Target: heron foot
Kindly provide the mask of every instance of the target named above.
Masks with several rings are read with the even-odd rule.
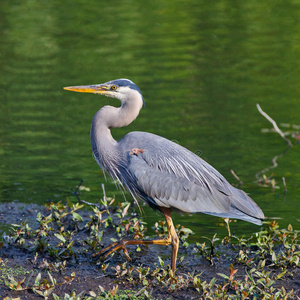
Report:
[[[139,154],[144,152],[144,149],[134,148],[128,153],[131,155],[136,155],[137,156]]]
[[[98,255],[102,256],[103,259],[105,259],[112,253],[116,251],[124,250],[123,251],[127,259],[128,260],[130,261],[131,259],[129,255],[128,251],[126,247],[126,245],[128,241],[124,240],[121,240],[123,241],[111,243],[110,245],[103,249],[99,252],[95,254],[93,254],[93,258],[94,257]]]

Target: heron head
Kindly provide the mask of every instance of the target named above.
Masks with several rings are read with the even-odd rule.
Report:
[[[101,84],[90,85],[82,86],[76,86],[64,87],[65,90],[70,90],[70,91],[90,93],[99,94],[118,99],[123,102],[138,95],[140,96],[144,105],[144,100],[141,91],[137,85],[128,79],[116,79],[118,80],[114,80]]]

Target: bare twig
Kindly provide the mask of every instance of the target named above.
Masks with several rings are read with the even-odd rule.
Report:
[[[102,184],[101,185],[103,192],[103,205],[104,205],[107,212],[110,216],[112,219],[112,216],[109,209],[107,201],[108,199],[106,196],[105,186],[106,185]],[[110,203],[109,205],[115,200],[113,199]]]
[[[284,188],[284,194],[286,194],[287,193],[287,189],[286,184],[285,177],[282,177],[283,184]]]
[[[73,193],[76,197],[79,202],[92,206],[95,206],[99,208],[100,206],[97,204],[88,202],[84,200],[80,199],[79,194],[80,196],[80,187],[82,186],[83,180],[82,178],[81,180],[74,193]]]
[[[293,147],[293,145],[292,143],[284,134],[279,128],[274,120],[264,112],[261,108],[259,104],[256,104],[258,111],[270,122],[271,122],[276,132],[288,143],[289,147]]]
[[[106,193],[104,184],[101,184],[101,185],[103,192],[103,197],[106,202],[107,197],[106,199]]]
[[[284,190],[283,197],[283,201],[285,201],[287,193],[287,188],[285,178],[286,177],[282,177],[283,184]]]
[[[233,170],[231,169],[230,171],[235,178],[236,178],[239,183],[239,185],[242,185],[243,183]]]
[[[228,232],[228,241],[231,237],[231,233],[229,223],[229,218],[224,218],[224,220],[226,224]]]
[[[277,167],[278,165],[277,160],[286,154],[286,152],[291,148],[289,147],[288,147],[283,151],[284,152],[278,155],[275,155],[272,160],[273,165],[272,165],[268,167],[267,167],[259,172],[256,173],[256,179],[259,179],[259,175],[265,173],[271,169],[273,169]]]
[[[87,202],[87,201],[79,199],[81,200],[78,200],[82,203],[86,204],[90,206],[95,206],[99,208],[100,208],[100,205],[96,203]]]
[[[83,180],[82,178],[76,189],[74,193],[73,193],[76,197],[79,202],[81,201],[80,196],[79,198],[80,192],[80,188],[83,182]]]

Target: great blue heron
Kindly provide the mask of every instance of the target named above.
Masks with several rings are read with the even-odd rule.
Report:
[[[124,240],[118,243],[113,243],[101,251],[106,257],[114,251],[122,249],[127,258],[130,259],[126,246],[132,244],[150,244],[167,245],[172,244],[172,259],[171,263],[172,269],[175,272],[179,240],[174,227],[171,216],[172,210],[188,213],[199,212],[225,218],[235,218],[261,225],[264,218],[264,214],[257,204],[241,190],[234,187],[215,169],[195,154],[183,147],[162,137],[146,132],[131,132],[125,135],[121,140],[117,141],[112,137],[110,129],[129,125],[138,115],[143,105],[144,101],[141,91],[138,86],[128,79],[118,79],[101,84],[80,86],[65,87],[66,90],[99,94],[118,99],[121,103],[121,107],[104,106],[94,116],[91,127],[91,143],[94,156],[100,167],[112,177],[122,183],[130,192],[134,199],[144,199],[152,208],[157,209],[165,216],[169,235],[164,239],[152,240]]]

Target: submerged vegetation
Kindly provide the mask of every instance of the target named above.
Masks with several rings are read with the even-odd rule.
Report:
[[[141,220],[128,202],[115,203],[114,199],[105,197],[99,205],[90,205],[79,202],[73,204],[68,198],[66,203],[49,203],[38,211],[33,222],[23,221],[19,224],[13,224],[10,234],[3,234],[1,243],[0,288],[1,294],[6,295],[6,299],[22,299],[25,292],[27,299],[34,299],[38,296],[48,299],[162,299],[172,299],[176,297],[194,299],[295,299],[299,296],[300,256],[299,233],[290,225],[285,229],[281,229],[276,221],[265,222],[263,230],[248,238],[231,235],[229,221],[225,220],[229,236],[221,237],[213,236],[195,244],[189,244],[188,237],[194,232],[177,224],[176,229],[181,242],[177,272],[173,273],[168,263],[169,257],[161,248],[141,246],[132,246],[128,248],[132,261],[127,261],[122,252],[111,255],[105,262],[96,254],[109,243],[127,237],[138,239],[147,238],[147,224]],[[161,221],[155,224],[154,230],[159,238],[166,234],[166,223]],[[20,258],[16,267],[16,257]]]

